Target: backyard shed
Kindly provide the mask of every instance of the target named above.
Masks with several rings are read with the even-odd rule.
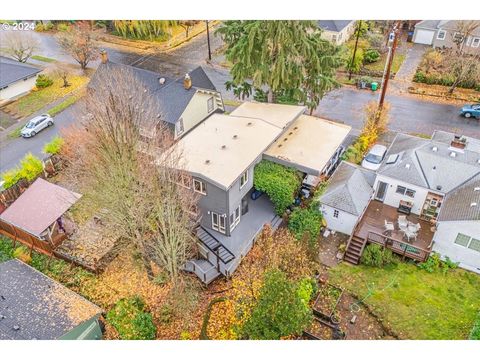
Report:
[[[54,248],[60,244],[67,236],[67,232],[63,226],[63,216],[68,209],[81,197],[81,195],[39,178],[5,210],[0,215],[0,233],[9,237],[15,241],[19,241],[33,249],[47,254],[51,254]]]
[[[16,259],[0,263],[0,340],[25,340],[86,339],[90,340],[101,339],[102,333],[99,318],[102,312],[100,308],[69,289],[22,262]]]

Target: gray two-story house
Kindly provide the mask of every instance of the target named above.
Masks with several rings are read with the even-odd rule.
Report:
[[[228,276],[237,268],[241,260],[251,248],[255,238],[266,223],[276,227],[282,220],[275,214],[273,205],[265,194],[254,200],[251,196],[253,189],[254,168],[257,163],[265,159],[293,167],[306,174],[321,176],[331,170],[332,164],[338,161],[343,148],[342,144],[350,131],[350,127],[302,114],[306,111],[303,106],[257,103],[244,103],[229,115],[214,114],[200,124],[175,145],[182,154],[181,169],[187,172],[192,177],[184,185],[199,194],[198,211],[200,218],[200,225],[197,231],[201,258],[188,261],[185,269],[196,273],[203,282],[209,283],[221,274]]]

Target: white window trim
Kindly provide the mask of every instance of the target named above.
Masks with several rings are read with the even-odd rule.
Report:
[[[334,208],[333,217],[338,219],[340,214],[339,210],[335,209]]]
[[[473,37],[471,43],[471,47],[476,48],[480,46],[480,37]],[[475,45],[475,40],[476,41],[477,41],[475,46],[474,43]]]
[[[412,189],[402,185],[397,185],[397,188],[395,189],[395,193],[399,195],[405,196],[409,198],[414,199],[416,194],[416,190]],[[405,189],[405,191],[403,193],[399,192],[398,191],[398,187],[401,187]],[[413,196],[406,195],[408,191],[413,192]]]
[[[214,230],[219,231],[220,216],[219,214],[215,212],[211,212],[212,228]],[[217,224],[214,220],[214,216],[216,216],[217,220]]]
[[[472,250],[478,253],[480,253],[480,251],[472,248],[470,248],[470,243],[471,245],[472,240],[480,240],[469,235],[462,233],[457,233],[457,235],[454,240],[454,245],[460,246],[462,248]],[[463,245],[456,242],[456,240],[460,234],[465,236],[469,238],[466,245]]]
[[[436,39],[438,40],[442,40],[442,41],[446,39],[447,32],[445,31],[447,30],[442,30],[440,29],[437,34],[437,35]],[[441,35],[439,34],[443,34],[443,38],[439,36]]]
[[[241,213],[241,205],[240,205],[233,211],[232,216],[233,214],[233,223],[230,224],[230,231],[231,231],[240,223]],[[238,210],[238,217],[236,217],[236,213]]]
[[[193,181],[193,190],[198,193],[205,195],[207,194],[206,188],[206,184],[202,181],[194,178]],[[197,190],[196,183],[199,183],[200,185],[200,190]]]
[[[183,118],[180,118],[175,125],[176,129],[177,135],[180,135],[184,133],[184,127]]]
[[[242,175],[240,179],[240,189],[242,189],[248,182],[248,171],[249,170],[245,171]],[[243,181],[243,185],[242,183]]]
[[[214,110],[214,98],[212,95],[207,101],[207,112],[210,113]],[[210,108],[210,104],[211,102],[211,106]]]

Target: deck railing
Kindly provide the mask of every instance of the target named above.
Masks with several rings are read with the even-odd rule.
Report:
[[[375,243],[383,246],[404,257],[412,258],[412,259],[424,262],[428,257],[431,251],[414,245],[404,241],[392,238],[380,233],[372,231],[369,231],[367,237],[367,242],[371,243]]]

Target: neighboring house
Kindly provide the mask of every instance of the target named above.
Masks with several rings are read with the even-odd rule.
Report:
[[[34,66],[19,62],[13,59],[0,56],[0,104],[17,98],[29,92],[35,85],[37,76],[42,70]]]
[[[29,266],[18,260],[10,260],[0,264],[0,340],[54,340],[58,339],[69,340],[93,340],[102,338],[102,329],[99,322],[99,318],[102,312],[100,308],[62,285]]]
[[[347,261],[357,263],[366,242],[373,242],[385,244],[403,255],[419,261],[425,260],[431,250],[460,263],[461,267],[480,273],[480,140],[437,130],[430,140],[404,134],[398,134],[389,148],[384,161],[376,174],[374,186],[375,195],[351,232],[345,232],[352,235],[347,253]],[[402,233],[396,229],[392,231],[385,231],[387,222],[395,225],[403,213],[409,222],[420,225],[420,230],[414,239],[405,240]],[[328,188],[338,186],[334,175]],[[342,198],[353,206],[352,201]]]
[[[412,41],[415,43],[431,45],[435,48],[454,48],[457,46],[453,39],[459,38],[460,40],[464,36],[457,31],[459,20],[425,20],[416,24]],[[480,54],[480,25],[466,40],[464,46],[464,52],[475,54]]]
[[[351,234],[355,226],[367,207],[373,195],[373,187],[375,179],[375,172],[368,170],[356,165],[344,161],[343,160],[329,180],[329,184],[327,188],[320,198],[320,208],[329,229],[346,234]]]
[[[102,53],[102,61],[89,84],[89,89],[94,90],[105,79],[119,72],[130,73],[144,86],[144,91],[153,98],[152,105],[157,106],[160,117],[172,131],[177,140],[213,113],[224,111],[224,104],[221,96],[201,66],[196,68],[180,79],[171,79],[154,72],[126,65],[114,63],[108,60],[106,53]]]
[[[273,205],[265,194],[256,200],[251,200],[255,165],[264,158],[282,164],[293,167],[307,174],[318,176],[327,174],[336,164],[343,150],[342,144],[350,131],[350,127],[303,114],[305,107],[299,106],[259,103],[244,103],[228,115],[214,114],[185,136],[175,145],[182,154],[184,160],[179,167],[193,176],[192,183],[182,184],[200,194],[198,213],[201,219],[197,234],[199,239],[199,252],[203,258],[192,260],[186,264],[186,269],[197,274],[202,281],[209,283],[221,274],[228,276],[237,268],[241,260],[249,251],[255,238],[265,224],[270,223],[275,228],[282,220],[275,215]]]
[[[331,42],[337,45],[340,45],[346,42],[351,37],[355,30],[355,20],[318,20],[318,26],[322,31],[322,38]]]

